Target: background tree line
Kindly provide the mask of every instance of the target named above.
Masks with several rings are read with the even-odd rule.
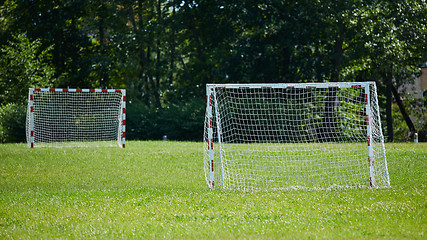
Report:
[[[403,139],[416,131],[426,132],[426,121],[414,122],[407,116],[417,114],[426,115],[424,108],[418,108],[422,101],[403,101],[397,89],[419,77],[421,64],[427,61],[427,0],[399,0],[395,1],[377,0],[296,0],[292,1],[272,0],[259,1],[255,0],[147,0],[143,1],[123,0],[71,0],[67,1],[47,0],[2,0],[0,8],[0,102],[1,106],[0,117],[3,141],[22,141],[22,136],[5,139],[7,131],[18,132],[15,128],[22,124],[8,124],[8,120],[21,111],[26,101],[28,87],[113,88],[126,88],[128,93],[128,139],[159,139],[166,133],[171,139],[190,140],[200,140],[202,135],[205,100],[205,83],[376,81],[378,88],[386,135],[391,142],[394,132],[399,132],[398,139]]]

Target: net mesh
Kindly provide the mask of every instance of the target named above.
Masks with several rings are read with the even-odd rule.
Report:
[[[122,140],[122,92],[85,92],[41,91],[34,91],[32,104],[33,106],[33,116],[34,146],[117,146],[121,146]],[[27,142],[30,142],[30,106],[27,115]]]
[[[365,89],[361,87],[337,88],[323,88],[249,87],[214,87],[208,97],[207,117],[205,121],[204,150],[205,175],[208,183],[212,188],[211,180],[225,189],[240,189],[244,190],[257,189],[316,188],[345,187],[360,187],[372,185],[379,186],[388,186],[388,180],[382,134],[379,119],[375,85],[372,86],[371,95],[372,142],[373,152],[372,160],[375,164],[375,183],[370,183],[367,136],[366,98]],[[213,142],[211,148],[209,141]]]

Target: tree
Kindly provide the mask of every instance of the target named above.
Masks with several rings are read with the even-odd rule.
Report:
[[[346,0],[342,1],[326,0],[270,1],[218,0],[150,0],[142,1],[120,0],[27,1],[5,0],[0,6],[0,45],[7,45],[9,41],[15,42],[13,36],[25,31],[30,42],[40,42],[39,51],[49,49],[44,62],[52,68],[53,75],[49,84],[54,87],[95,88],[127,88],[129,100],[143,104],[157,114],[169,108],[180,109],[173,104],[204,98],[205,83],[234,82],[308,82],[331,81],[377,81],[388,124],[388,136],[392,139],[391,106],[394,97],[399,103],[400,93],[393,90],[410,81],[418,70],[417,65],[426,61],[426,0],[400,0],[391,2],[384,0]],[[18,91],[21,99],[25,99],[26,93]],[[324,123],[328,122],[329,115],[324,115]],[[332,89],[328,97],[336,97]],[[333,110],[332,106],[325,106],[325,110]],[[409,117],[405,117],[411,130]]]
[[[412,0],[392,1],[375,1],[356,10],[354,20],[359,29],[353,40],[356,44],[353,50],[355,54],[351,59],[350,63],[343,72],[344,79],[350,79],[354,78],[364,80],[370,80],[375,79],[386,98],[385,104],[387,125],[387,133],[389,141],[393,141],[392,110],[392,96],[397,101],[401,112],[408,126],[409,130],[412,134],[416,131],[401,101],[397,88],[407,83],[413,83],[414,79],[420,72],[419,65],[425,61],[427,28],[427,19],[426,15],[427,11],[427,2],[424,0],[418,1]]]
[[[25,103],[29,87],[42,86],[49,86],[53,83],[54,69],[52,66],[50,61],[52,57],[51,53],[53,46],[50,46],[44,49],[42,47],[42,43],[38,38],[34,41],[30,41],[24,33],[14,36],[13,41],[9,41],[7,45],[1,47],[0,70],[0,105],[8,103]]]

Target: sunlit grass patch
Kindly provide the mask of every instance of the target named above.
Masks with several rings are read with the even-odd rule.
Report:
[[[87,148],[42,148],[28,149],[25,144],[0,144],[0,239],[29,238],[43,239],[62,238],[95,238],[180,239],[216,239],[257,238],[276,239],[280,238],[301,239],[313,238],[330,239],[379,239],[424,239],[427,225],[426,186],[427,144],[386,144],[387,156],[392,187],[383,189],[364,188],[360,189],[259,191],[210,191],[204,179],[202,156],[202,143],[184,142],[129,142],[125,149],[105,147]]]

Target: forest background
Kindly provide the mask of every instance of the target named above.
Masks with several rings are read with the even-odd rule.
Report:
[[[408,141],[418,132],[420,141],[427,141],[426,92],[423,99],[414,98],[408,93],[415,80],[420,77],[422,67],[427,67],[427,0],[398,0],[394,1],[376,0],[295,0],[291,1],[273,0],[181,0],[147,0],[143,1],[123,0],[71,0],[67,1],[47,0],[1,0],[0,8],[0,142],[25,142],[25,118],[28,87],[83,88],[125,88],[127,92],[127,139],[161,139],[164,134],[173,140],[202,140],[206,83],[251,83],[365,81],[375,81],[377,85],[383,126],[387,141]]]

